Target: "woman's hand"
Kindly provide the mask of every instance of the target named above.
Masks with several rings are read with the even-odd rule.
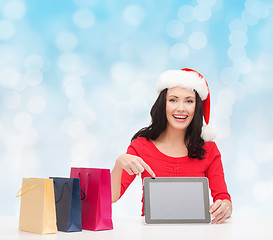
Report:
[[[140,173],[144,172],[145,170],[153,177],[155,177],[155,174],[152,170],[140,157],[133,155],[127,154],[123,154],[117,159],[116,164],[126,171],[127,173],[131,175],[135,174],[137,175]]]
[[[232,203],[228,200],[216,200],[211,206],[210,211],[208,211],[212,214],[212,218],[213,218],[211,222],[212,224],[215,223],[219,224],[223,222],[228,218],[231,216],[232,210]]]
[[[131,175],[136,174],[142,173],[143,171],[147,170],[149,174],[153,177],[155,177],[154,173],[148,165],[139,157],[133,155],[127,154],[123,154],[118,157],[118,158],[112,171],[111,172],[111,181],[112,201],[113,203],[117,201],[118,200],[120,196],[121,186],[121,181],[122,173],[123,169]]]

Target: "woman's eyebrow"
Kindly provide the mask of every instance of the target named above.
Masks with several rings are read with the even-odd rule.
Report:
[[[179,97],[175,95],[172,95],[168,96],[168,98],[179,98]],[[184,98],[187,99],[191,99],[189,98],[195,99],[195,97],[193,96],[188,96]]]
[[[195,97],[193,96],[187,96],[186,99],[191,98],[195,99]]]
[[[172,97],[177,98],[179,97],[175,95],[169,95],[168,98]]]

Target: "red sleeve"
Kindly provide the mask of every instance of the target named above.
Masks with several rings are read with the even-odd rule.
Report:
[[[212,159],[211,163],[206,172],[206,175],[209,180],[209,186],[211,190],[211,194],[214,202],[219,199],[222,200],[226,199],[230,201],[231,201],[231,199],[230,195],[227,190],[226,182],[225,181],[223,167],[221,159],[221,155],[215,143],[213,143],[213,145],[210,150],[208,154],[209,154],[208,159]]]
[[[121,190],[119,199],[122,196],[126,190],[135,178],[136,176],[135,174],[131,175],[129,175],[124,169],[122,174],[121,181]],[[126,153],[129,154],[133,155],[138,156],[138,155],[134,148],[130,145],[128,148]]]

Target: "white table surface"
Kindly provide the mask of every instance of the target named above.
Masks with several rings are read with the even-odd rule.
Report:
[[[238,239],[243,240],[248,240],[252,239],[259,240],[273,240],[273,217],[231,217],[226,223],[220,224],[173,224],[169,225],[165,224],[149,225],[145,225],[143,217],[113,217],[114,230],[101,231],[97,232],[84,230],[81,232],[77,232],[69,233],[59,232],[55,234],[42,235],[24,232],[18,230],[18,217],[0,217],[0,240],[34,240],[38,239],[53,240],[59,239],[88,240],[109,240],[114,239],[118,240],[127,239],[131,240],[138,239],[150,240],[154,239],[159,240],[184,239],[189,240],[193,239],[204,240],[225,240],[230,239],[234,240]]]

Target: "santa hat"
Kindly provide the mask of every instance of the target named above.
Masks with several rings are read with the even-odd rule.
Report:
[[[159,93],[166,88],[181,87],[189,89],[194,90],[198,93],[202,101],[203,108],[204,114],[205,126],[204,124],[202,128],[201,137],[206,141],[212,141],[215,137],[215,130],[208,126],[209,122],[210,112],[210,95],[209,88],[207,82],[201,74],[194,70],[186,68],[179,70],[169,70],[161,74],[158,80],[156,88]]]

